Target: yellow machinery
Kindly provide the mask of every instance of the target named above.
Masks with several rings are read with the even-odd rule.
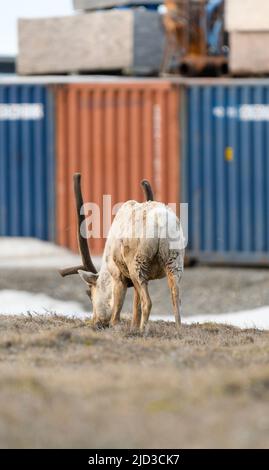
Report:
[[[223,53],[222,45],[220,45],[218,53],[210,53],[208,40],[211,23],[224,16],[223,15],[224,1],[218,0],[217,6],[210,17],[207,9],[210,0],[165,0],[165,12],[163,16],[163,22],[166,34],[166,44],[162,69],[163,73],[170,71],[174,62],[176,69],[180,71],[183,75],[197,75],[205,73],[207,71],[219,75],[224,74],[227,70],[227,59]],[[221,31],[220,39],[224,42],[224,31]]]

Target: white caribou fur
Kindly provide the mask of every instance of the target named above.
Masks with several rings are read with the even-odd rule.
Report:
[[[132,281],[134,286],[134,305],[132,326],[144,331],[151,309],[151,302],[148,291],[148,281],[162,278],[167,276],[171,292],[176,323],[180,327],[180,306],[179,283],[183,272],[184,258],[184,241],[183,234],[179,220],[173,211],[167,206],[158,202],[151,202],[139,203],[135,201],[129,201],[122,205],[116,216],[109,232],[104,252],[100,271],[97,275],[83,271],[78,272],[89,287],[89,294],[93,304],[94,322],[109,323],[114,325],[120,321],[120,315],[126,292],[128,282]]]

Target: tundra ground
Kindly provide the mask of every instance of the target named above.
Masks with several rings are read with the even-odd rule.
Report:
[[[150,323],[147,335],[141,336],[130,331],[130,320],[126,318],[118,328],[96,331],[89,322],[58,317],[10,317],[0,316],[0,448],[39,448],[175,448],[238,447],[249,448],[269,447],[269,333],[255,330],[240,330],[230,327],[214,324],[183,326],[181,333],[177,334],[174,324],[163,322]]]

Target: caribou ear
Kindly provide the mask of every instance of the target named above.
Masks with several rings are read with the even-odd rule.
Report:
[[[97,280],[98,278],[98,274],[93,273],[81,270],[79,270],[78,273],[83,281],[89,286],[96,285]]]

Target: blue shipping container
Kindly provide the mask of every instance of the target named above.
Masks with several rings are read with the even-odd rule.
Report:
[[[45,240],[54,240],[54,203],[55,199],[54,190],[55,183],[54,172],[55,165],[54,132],[54,112],[53,95],[48,86],[40,84],[26,84],[22,83],[10,84],[4,84],[0,82],[0,236],[20,236],[35,237]]]
[[[186,86],[185,103],[187,111],[187,120],[186,139],[183,147],[183,174],[184,198],[189,204],[189,239],[188,248],[190,257],[207,262],[269,264],[269,80],[228,80],[222,81],[202,80],[197,82],[192,81]]]

